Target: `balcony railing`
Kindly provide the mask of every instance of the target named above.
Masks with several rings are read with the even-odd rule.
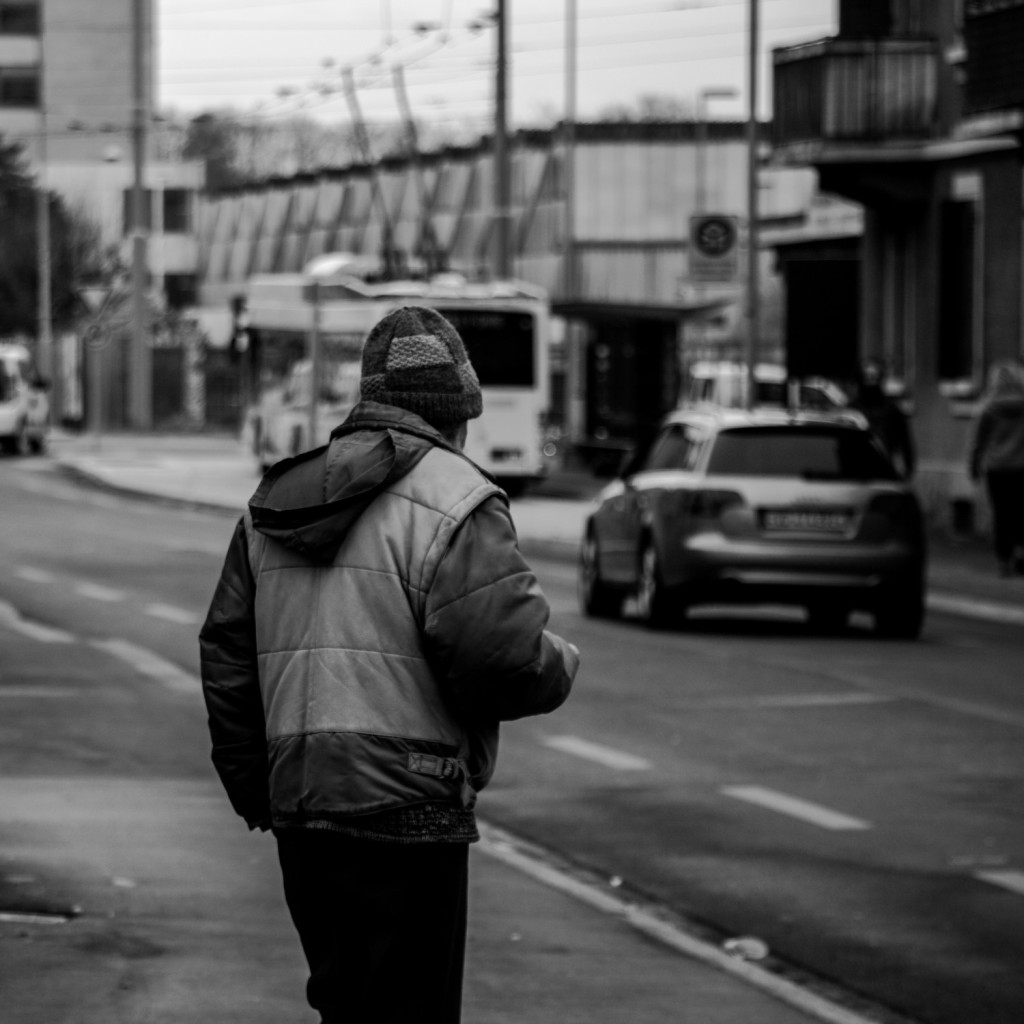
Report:
[[[774,93],[773,142],[777,146],[805,143],[858,142],[923,139],[935,136],[939,129],[939,45],[933,40],[856,40],[832,38],[774,50]]]

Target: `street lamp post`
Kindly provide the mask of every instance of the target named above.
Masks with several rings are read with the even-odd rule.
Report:
[[[747,275],[747,311],[748,327],[747,350],[747,406],[752,407],[755,401],[756,366],[760,345],[759,331],[760,325],[758,204],[758,58],[759,36],[759,0],[749,0],[748,43],[748,82],[749,104],[747,128],[747,147],[748,153],[747,176],[748,262]]]
[[[738,96],[737,90],[731,87],[708,87],[700,90],[697,103],[697,116],[695,138],[696,143],[695,212],[700,214],[707,213],[707,175],[706,168],[708,137],[708,103],[714,99],[732,99]]]
[[[148,269],[147,260],[148,254],[144,184],[146,157],[146,118],[148,113],[145,86],[144,54],[146,33],[145,16],[147,6],[145,0],[133,0],[132,9],[133,42],[132,65],[132,81],[133,101],[132,122],[133,180],[131,192],[132,271],[131,420],[135,428],[148,429],[152,428],[152,357],[149,340],[150,327],[146,294]]]

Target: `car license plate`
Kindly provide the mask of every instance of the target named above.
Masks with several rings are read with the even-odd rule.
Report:
[[[786,510],[765,510],[762,514],[762,525],[766,531],[840,533],[846,530],[849,520],[849,512],[844,510],[804,509],[788,509]]]

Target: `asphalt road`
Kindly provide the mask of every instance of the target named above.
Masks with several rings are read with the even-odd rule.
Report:
[[[819,636],[783,612],[701,614],[680,632],[650,633],[634,622],[596,623],[577,615],[572,568],[549,561],[536,566],[554,610],[553,628],[580,645],[585,661],[573,698],[557,715],[506,726],[498,776],[480,803],[483,816],[622,888],[651,898],[715,934],[757,936],[785,968],[862,995],[926,1024],[1019,1024],[1024,1014],[1024,821],[1024,700],[1019,681],[1023,641],[1019,629],[933,614],[920,643],[880,642],[857,624],[844,636]],[[113,993],[89,988],[89,965],[117,956],[139,963],[138,985],[153,984],[143,965],[156,955],[188,959],[195,978],[214,970],[217,950],[242,913],[254,936],[276,921],[282,941],[275,953],[254,939],[248,957],[262,972],[254,1000],[281,999],[279,1020],[292,1013],[302,965],[275,885],[272,846],[254,844],[233,822],[209,769],[202,709],[188,689],[197,670],[196,636],[233,522],[226,517],[170,509],[83,489],[48,472],[45,463],[0,463],[0,637],[0,775],[15,782],[0,789],[0,908],[61,914],[83,897],[109,909],[73,950],[32,929],[7,949],[4,980],[45,1019],[57,993],[18,972],[19,955],[82,976],[81,991],[121,1010],[109,1019],[144,1020],[137,1008],[176,1004],[174,990],[136,991],[130,974]],[[160,942],[143,925],[161,919]],[[246,1019],[226,1005],[221,1020]],[[55,847],[54,834],[75,836]]]

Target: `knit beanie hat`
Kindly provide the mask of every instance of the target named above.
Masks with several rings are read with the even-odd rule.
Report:
[[[482,398],[478,378],[469,360],[462,340],[452,324],[433,308],[409,306],[397,309],[380,320],[368,334],[362,351],[361,394],[363,399],[397,406],[418,414],[434,426],[451,424],[481,416]]]

